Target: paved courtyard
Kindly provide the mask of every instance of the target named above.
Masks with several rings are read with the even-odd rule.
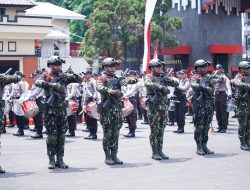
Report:
[[[88,134],[81,131],[85,126],[79,124],[77,128],[76,137],[66,139],[65,154],[65,162],[71,167],[67,170],[60,169],[50,170],[47,169],[48,159],[46,153],[46,138],[39,140],[33,140],[30,136],[32,132],[25,130],[25,137],[14,137],[12,134],[18,129],[14,128],[7,128],[7,134],[1,135],[2,145],[0,160],[1,165],[7,170],[6,174],[0,176],[0,190],[50,190],[54,189],[63,190],[76,190],[80,189],[103,190],[138,190],[142,189],[149,190],[153,189],[186,190],[208,190],[212,189],[217,190],[250,190],[250,152],[241,151],[239,147],[239,141],[237,135],[237,119],[230,119],[230,124],[227,134],[209,134],[210,139],[208,144],[209,148],[215,151],[215,154],[210,156],[199,156],[195,154],[196,147],[193,138],[194,127],[190,123],[190,116],[186,120],[185,134],[175,134],[171,131],[176,130],[176,126],[167,126],[165,132],[164,151],[170,156],[170,160],[160,161],[151,160],[151,151],[148,138],[149,134],[149,125],[141,125],[141,120],[138,121],[138,128],[136,134],[136,138],[128,139],[122,136],[127,133],[127,124],[124,124],[121,132],[119,145],[120,149],[118,154],[120,159],[124,161],[123,165],[108,166],[104,164],[104,154],[102,148],[102,130],[99,126],[98,133],[98,140],[94,141],[89,141],[82,138]],[[216,127],[216,122],[214,121],[212,126]]]

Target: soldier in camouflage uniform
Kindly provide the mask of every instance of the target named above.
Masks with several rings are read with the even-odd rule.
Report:
[[[178,82],[172,79],[168,76],[163,73],[163,67],[162,69],[163,63],[158,59],[152,59],[149,64],[149,69],[151,70],[151,74],[146,75],[145,80],[145,84],[147,91],[148,101],[147,99],[148,112],[148,116],[151,132],[149,139],[150,139],[150,143],[152,150],[152,159],[159,160],[165,159],[169,159],[169,157],[165,155],[162,151],[163,145],[164,130],[166,126],[167,122],[167,116],[166,112],[167,108],[167,96],[170,92],[167,86],[171,86],[176,87],[179,85]]]
[[[12,83],[16,83],[20,81],[21,79],[22,78],[16,75],[13,76],[0,74],[0,100],[2,100],[3,91],[5,86]],[[2,130],[4,130],[4,123],[3,118],[4,120],[3,107],[3,103],[4,102],[0,101],[0,139],[1,137]],[[5,173],[5,169],[4,171],[0,165],[0,173]],[[0,142],[0,148],[1,146],[1,140]]]
[[[236,88],[237,109],[238,120],[239,124],[238,135],[240,142],[240,148],[245,151],[250,150],[250,99],[250,62],[244,61],[243,61],[239,63],[239,71],[240,71],[232,81],[235,84]]]
[[[112,58],[107,58],[103,60],[102,67],[104,71],[97,81],[97,91],[99,91],[101,95],[101,102],[98,106],[98,111],[100,115],[100,122],[103,128],[103,149],[105,153],[105,163],[108,165],[123,164],[123,162],[117,158],[118,148],[119,132],[122,126],[123,119],[122,118],[122,103],[121,99],[123,95],[121,91],[121,85],[123,80],[115,75],[115,68],[118,62]]]
[[[46,106],[44,116],[45,114],[45,125],[47,132],[47,152],[49,159],[49,164],[48,169],[55,169],[55,167],[63,168],[64,169],[68,168],[68,165],[65,164],[63,160],[64,153],[65,135],[66,126],[67,120],[66,111],[67,103],[65,99],[66,97],[66,88],[69,83],[77,82],[81,82],[82,78],[75,74],[70,74],[62,73],[62,64],[66,61],[57,56],[53,56],[48,60],[47,65],[52,71],[48,74],[43,74],[40,80],[37,80],[35,83],[36,86],[44,89],[44,91],[46,98]],[[57,160],[55,163],[55,156],[57,156]]]
[[[214,82],[211,75],[207,73],[207,69],[208,63],[201,59],[195,62],[195,69],[197,70],[198,74],[191,78],[191,85],[194,94],[192,99],[193,105],[194,116],[193,117],[195,129],[194,134],[194,138],[196,142],[197,146],[197,150],[196,152],[198,155],[213,154],[215,153],[207,148],[208,136],[208,131],[209,131],[212,120],[213,114],[213,108],[214,110],[213,104]]]

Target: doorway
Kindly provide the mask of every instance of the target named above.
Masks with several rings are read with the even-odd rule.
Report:
[[[17,60],[0,60],[0,72],[1,74],[6,72],[9,68],[12,68],[12,72],[11,70],[10,74],[13,74],[17,71],[19,71],[19,61]]]

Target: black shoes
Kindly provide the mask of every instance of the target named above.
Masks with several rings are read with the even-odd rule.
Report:
[[[90,134],[89,136],[85,137],[84,138],[84,139],[89,140],[93,140],[97,139],[97,135],[95,134]]]
[[[184,128],[179,128],[175,131],[172,132],[176,133],[180,133],[178,134],[183,133],[184,133]]]
[[[67,132],[66,137],[75,137],[75,131],[68,131],[68,134]]]
[[[37,133],[31,136],[33,139],[38,139],[43,138],[43,137],[42,133]]]
[[[0,174],[2,174],[6,172],[0,165]]]
[[[129,138],[135,137],[135,133],[134,132],[130,132],[126,135],[123,136]]]
[[[169,122],[168,125],[170,126],[174,126],[174,122]]]
[[[85,129],[81,130],[84,132],[89,132],[89,129],[87,128]]]
[[[15,136],[24,136],[24,134],[23,130],[18,130],[17,133],[13,134]]]

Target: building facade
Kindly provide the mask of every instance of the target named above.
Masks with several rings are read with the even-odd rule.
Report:
[[[242,57],[243,51],[241,13],[243,9],[243,4],[241,0],[197,0],[173,0],[172,8],[169,12],[170,16],[174,16],[181,17],[183,21],[183,25],[182,29],[177,31],[174,33],[177,37],[179,42],[179,47],[169,50],[163,48],[161,52],[167,62],[170,62],[174,60],[179,64],[179,67],[186,68],[189,70],[193,69],[193,66],[196,60],[203,59],[212,62],[213,66],[217,64],[222,64],[226,71],[230,74],[232,70],[232,67],[237,66]]]
[[[20,1],[12,0],[7,0],[0,3],[0,73],[3,73],[11,67],[13,68],[13,72],[20,71],[29,76],[37,67],[38,60],[35,51],[35,41],[43,38],[50,33],[52,28],[51,17],[29,16],[25,15],[25,10],[32,7],[36,5],[34,1],[30,0],[24,0]]]

